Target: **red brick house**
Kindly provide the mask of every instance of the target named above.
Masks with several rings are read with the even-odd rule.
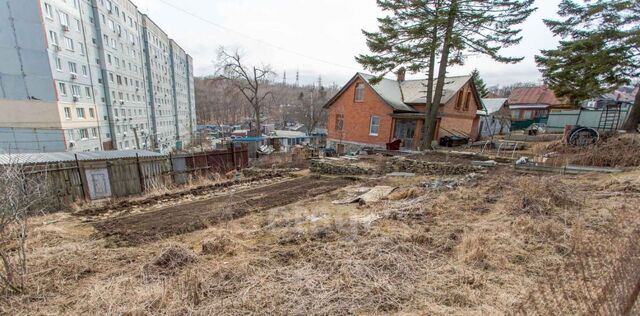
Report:
[[[403,75],[399,75],[397,80],[384,79],[375,85],[370,84],[371,75],[357,73],[325,106],[328,113],[328,129],[327,146],[342,151],[348,151],[366,146],[383,147],[387,143],[400,138],[404,149],[419,149],[424,121],[426,102],[426,80],[404,80]],[[477,139],[479,119],[476,111],[481,108],[481,102],[471,76],[447,77],[440,106],[436,139],[448,135],[467,135],[473,139]]]

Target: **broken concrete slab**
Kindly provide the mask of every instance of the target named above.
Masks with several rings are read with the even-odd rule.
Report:
[[[472,161],[471,164],[475,166],[486,167],[493,167],[497,166],[498,163],[494,160],[489,160],[487,161]]]
[[[347,204],[359,202],[367,203],[371,203],[376,202],[386,197],[394,191],[398,187],[384,186],[375,186],[369,190],[365,193],[354,197],[350,197],[339,200],[332,201],[333,204]]]
[[[394,177],[413,177],[417,175],[415,173],[405,172],[391,172],[393,173],[388,173],[387,176]]]

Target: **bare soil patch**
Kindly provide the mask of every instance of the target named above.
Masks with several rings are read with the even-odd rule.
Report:
[[[237,192],[205,200],[181,204],[149,212],[114,218],[94,223],[94,227],[103,235],[119,246],[130,245],[156,240],[205,228],[218,223],[242,217],[250,213],[285,205],[307,198],[329,192],[348,184],[351,180],[339,178],[320,178],[304,177],[293,180]]]

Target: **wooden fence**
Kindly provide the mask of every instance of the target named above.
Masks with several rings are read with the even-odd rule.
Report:
[[[79,200],[93,200],[105,198],[118,198],[141,194],[157,188],[184,184],[197,177],[206,177],[218,173],[225,173],[238,167],[243,168],[248,165],[248,153],[246,147],[176,155],[147,157],[132,157],[104,160],[95,159],[70,162],[64,162],[29,164],[23,165],[24,171],[31,176],[45,178],[50,191],[58,202],[60,207]]]
[[[208,151],[188,154],[172,155],[169,157],[171,170],[175,183],[179,184],[183,184],[193,178],[206,176],[214,173],[222,174],[232,170],[238,167],[243,168],[248,165],[248,151],[246,146],[239,148],[233,147],[227,150],[222,150]]]

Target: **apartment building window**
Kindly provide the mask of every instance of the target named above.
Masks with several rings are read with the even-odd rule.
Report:
[[[83,119],[85,118],[85,112],[84,108],[76,108],[76,113],[78,118]]]
[[[85,43],[80,42],[78,42],[78,44],[80,55],[83,55],[83,57],[85,53],[84,44]]]
[[[122,77],[119,75],[116,76],[117,82],[118,85],[122,85]]]
[[[74,51],[74,44],[72,39],[67,37],[65,37],[65,41],[66,49],[71,50],[69,51]]]
[[[70,73],[75,74],[77,74],[77,64],[74,62],[68,62],[69,68]]]
[[[88,139],[89,137],[88,129],[79,129],[79,134],[80,138],[84,140],[84,139]]]
[[[60,24],[67,27],[69,26],[69,19],[68,14],[65,13],[61,11],[57,12],[59,13]]]
[[[71,119],[71,111],[69,107],[64,107],[64,113],[65,119]]]
[[[111,39],[111,46],[113,49],[117,49],[117,44],[115,39]]]
[[[87,98],[91,98],[91,88],[89,87],[85,87],[85,94]]]
[[[60,95],[65,96],[67,95],[66,84],[62,82],[60,82],[58,83],[59,93]]]
[[[44,5],[45,10],[45,14],[47,18],[52,19],[53,19],[53,10],[50,4],[46,3]]]
[[[113,73],[109,73],[109,78],[111,83],[112,82],[113,83],[114,82],[114,78]]]
[[[62,71],[62,66],[61,59],[59,58],[55,58],[55,64],[56,70],[61,71]]]
[[[82,65],[82,72],[83,76],[86,76],[84,77],[88,76],[88,69],[86,65]]]
[[[370,122],[370,135],[375,136],[377,136],[379,131],[380,122],[380,118],[377,116],[372,116]]]
[[[75,135],[74,134],[74,130],[72,129],[70,129],[65,132],[67,132],[67,136],[69,140],[74,140]]]
[[[109,65],[113,64],[112,63],[112,59],[110,54],[107,54],[107,60]]]
[[[118,57],[114,57],[114,60],[117,68],[119,68],[120,64],[120,61]]]
[[[75,23],[76,31],[80,32],[81,30],[81,24],[80,20],[76,19],[75,18]]]
[[[114,22],[112,20],[108,20],[108,26],[111,31],[114,31]]]
[[[95,118],[95,113],[93,108],[89,108],[89,117],[91,118]]]
[[[344,120],[344,115],[342,114],[336,114],[336,131],[341,131],[343,130]]]
[[[77,8],[78,6],[78,0],[73,0],[73,4],[74,8]]]
[[[92,138],[97,138],[97,129],[95,128],[91,128],[91,134]]]
[[[78,97],[82,96],[81,95],[81,91],[80,86],[76,85],[72,85],[72,90],[73,96]]]
[[[355,94],[355,102],[363,102],[364,100],[364,87],[365,89],[364,83],[358,83],[357,85],[356,83]]]
[[[57,33],[53,31],[49,31],[50,39],[51,43],[55,46],[59,46],[59,43]]]

